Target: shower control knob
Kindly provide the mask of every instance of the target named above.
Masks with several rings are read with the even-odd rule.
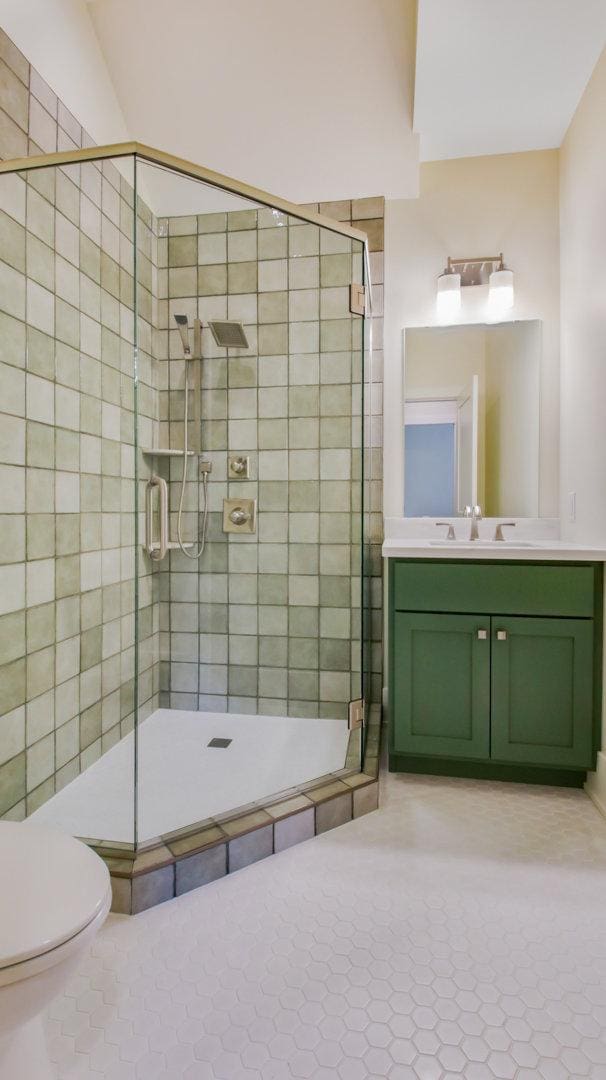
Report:
[[[234,473],[241,474],[247,470],[247,463],[245,458],[240,457],[233,460],[231,464],[231,468]]]
[[[235,507],[228,516],[234,525],[239,526],[244,525],[249,520],[250,516],[248,512],[241,507]]]
[[[241,498],[229,498],[223,500],[223,531],[227,533],[240,533],[253,534],[256,530],[256,500]]]

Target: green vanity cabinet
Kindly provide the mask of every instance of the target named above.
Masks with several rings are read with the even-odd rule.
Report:
[[[389,564],[389,674],[390,768],[396,770],[578,785],[582,784],[587,770],[594,767],[600,716],[602,575],[601,564],[508,563],[449,560],[393,560]]]
[[[490,711],[490,635],[481,629],[481,620],[472,615],[435,614],[395,612],[394,629],[397,645],[397,659],[394,671],[394,749],[409,753],[487,759],[490,751],[489,715]]]
[[[500,761],[585,769],[592,767],[593,673],[593,621],[567,618],[501,618],[494,621],[491,673],[491,757]]]

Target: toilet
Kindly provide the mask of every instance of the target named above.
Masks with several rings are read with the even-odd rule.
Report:
[[[94,851],[72,837],[48,828],[27,823],[0,822],[0,1080],[49,1080],[53,1073],[43,1031],[43,1012],[55,996],[61,992],[107,916],[111,901],[111,887],[107,867]]]

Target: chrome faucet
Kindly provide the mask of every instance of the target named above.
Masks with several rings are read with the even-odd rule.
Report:
[[[515,527],[516,523],[514,522],[502,522],[497,524],[495,531],[494,537],[494,541],[504,541],[505,539],[502,531],[504,527]]]
[[[446,526],[448,531],[446,537],[447,540],[455,540],[456,538],[454,528],[452,524],[447,522],[437,521],[436,526]]]
[[[471,518],[470,538],[469,536],[470,541],[474,541],[479,540],[478,523],[482,518],[482,513],[480,505],[465,506],[465,517]]]

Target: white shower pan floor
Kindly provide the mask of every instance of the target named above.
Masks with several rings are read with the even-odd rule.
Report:
[[[141,723],[138,733],[137,773],[138,795],[138,842],[144,842],[211,817],[217,816],[344,768],[349,734],[346,721],[159,709]],[[130,843],[134,841],[134,736],[129,734],[33,814],[30,821],[52,825],[79,837]],[[207,746],[213,738],[233,740],[226,749]]]

